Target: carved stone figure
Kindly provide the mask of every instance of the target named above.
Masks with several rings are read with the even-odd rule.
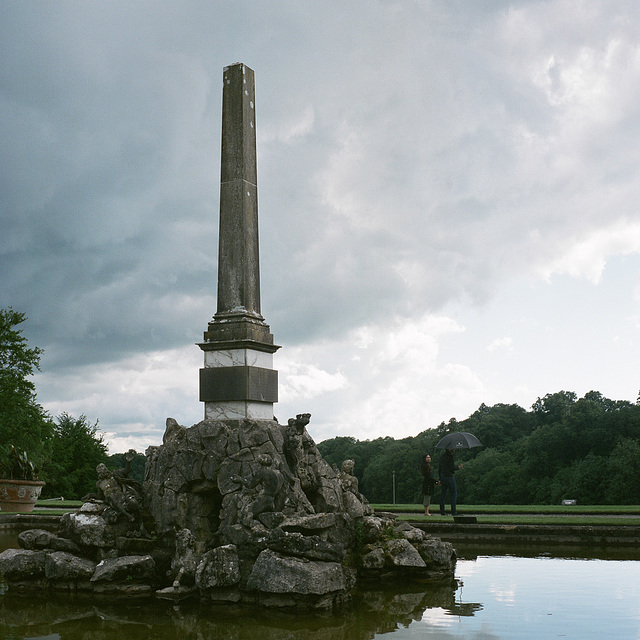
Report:
[[[73,553],[80,553],[79,547],[70,540],[59,536],[49,531],[40,529],[31,529],[33,530],[22,531],[18,536],[18,541],[21,548],[30,550],[51,549],[57,551],[65,551]]]
[[[351,459],[346,459],[341,466],[341,471],[339,476],[343,491],[349,491],[359,497],[361,495],[359,492],[359,486],[358,481],[354,474],[355,461]]]
[[[314,485],[314,475],[312,471],[309,467],[306,452],[309,447],[308,438],[305,438],[306,430],[306,426],[310,421],[310,413],[305,413],[289,419],[286,431],[284,448],[286,460],[293,475],[297,477],[300,481],[302,489],[307,493]]]
[[[96,470],[98,477],[96,484],[97,493],[86,497],[90,499],[97,499],[102,501],[110,508],[102,514],[106,521],[117,521],[121,516],[131,523],[131,527],[136,529],[140,535],[148,536],[143,523],[143,492],[141,484],[129,477],[131,461],[136,453],[130,449],[125,455],[126,465],[123,469],[112,471],[103,463],[97,465]]]
[[[373,511],[366,498],[359,491],[359,485],[357,477],[354,475],[355,461],[350,458],[342,462],[339,478],[343,493],[343,501],[345,509],[352,517],[359,518],[365,515],[371,515]]]
[[[183,585],[193,585],[197,566],[197,559],[195,551],[195,542],[194,537],[189,529],[182,529],[176,533],[176,538],[175,542],[176,548],[175,554],[171,563],[171,569],[174,577],[172,588],[176,589]]]
[[[272,459],[268,454],[263,454],[257,457],[260,467],[249,480],[244,483],[247,488],[252,489],[259,487],[260,490],[258,496],[249,506],[249,513],[254,519],[260,514],[266,512],[277,512],[282,511],[286,497],[283,491],[284,479],[283,474],[278,470],[274,468]]]

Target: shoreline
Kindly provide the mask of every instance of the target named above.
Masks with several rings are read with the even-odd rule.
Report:
[[[406,514],[401,514],[404,521],[410,522],[413,526],[454,545],[475,545],[505,548],[516,547],[556,547],[561,546],[609,549],[640,549],[640,525],[559,524],[548,523],[540,524],[467,523],[455,522],[451,516],[428,521],[414,519],[406,520]],[[61,514],[4,514],[0,513],[0,531],[4,533],[18,533],[24,530],[38,528],[56,532],[60,526]]]
[[[581,545],[607,547],[640,547],[640,525],[588,525],[522,524],[484,524],[480,523],[466,524],[440,521],[432,523],[412,522],[413,526],[453,544],[460,542],[486,543],[508,545]]]

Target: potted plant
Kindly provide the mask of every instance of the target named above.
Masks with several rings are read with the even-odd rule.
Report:
[[[26,451],[18,452],[12,444],[6,450],[5,455],[0,458],[0,511],[5,512],[27,513],[32,511],[44,485],[44,481],[38,480],[38,469],[28,457]]]

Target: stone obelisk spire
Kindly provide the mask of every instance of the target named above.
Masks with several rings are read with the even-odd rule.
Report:
[[[200,347],[204,352],[204,368],[200,370],[200,400],[205,403],[205,418],[230,419],[273,419],[273,403],[277,402],[277,372],[273,368],[273,354],[279,347],[273,343],[273,337],[261,314],[259,260],[254,71],[243,64],[238,63],[224,69],[221,170],[217,313],[209,323]]]

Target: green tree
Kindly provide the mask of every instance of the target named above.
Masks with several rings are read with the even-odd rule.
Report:
[[[47,470],[46,496],[63,496],[69,499],[79,499],[84,495],[94,491],[97,478],[96,467],[107,460],[107,446],[104,442],[104,435],[98,431],[98,422],[91,424],[84,415],[75,418],[63,412],[57,419],[51,443],[51,457]]]
[[[640,504],[640,443],[637,439],[625,438],[620,440],[608,458],[605,470],[605,480],[606,502],[610,504]]]
[[[512,452],[501,452],[496,449],[490,448],[482,451],[472,460],[465,464],[462,470],[456,473],[459,494],[464,501],[471,504],[526,504],[528,496],[527,483],[521,471],[521,467],[516,461]]]
[[[518,405],[497,404],[491,407],[483,404],[469,418],[461,423],[464,431],[472,432],[482,443],[485,449],[495,447],[503,449],[520,438],[530,433],[535,426],[532,416]]]
[[[590,452],[583,458],[574,461],[570,467],[566,485],[564,489],[562,499],[576,499],[579,504],[603,504],[607,502],[606,487],[607,476],[606,476],[608,457],[598,456]]]
[[[456,459],[465,465],[456,474],[460,504],[555,504],[566,498],[575,498],[582,504],[629,503],[640,504],[640,403],[611,400],[592,390],[579,400],[574,392],[561,391],[539,398],[528,412],[517,405],[498,404],[491,407],[483,404],[467,419],[458,421],[454,418],[431,429],[423,430],[414,437],[397,440],[389,437],[360,441],[350,438],[336,438],[317,445],[329,463],[340,465],[345,458],[354,458],[361,491],[373,502],[391,502],[393,471],[395,471],[396,502],[417,502],[421,500],[419,462],[423,453],[431,453],[435,470],[441,453],[434,447],[440,438],[451,431],[467,431],[477,435],[484,447],[456,452]]]
[[[43,351],[38,347],[29,347],[20,327],[26,319],[26,315],[9,308],[0,310],[0,445],[4,450],[0,451],[0,455],[6,454],[6,449],[10,444],[20,451],[26,451],[30,459],[40,467],[44,460],[47,442],[51,435],[53,426],[49,416],[37,401],[34,382],[29,379],[39,368],[40,358]]]
[[[576,402],[577,397],[575,392],[562,391],[552,394],[547,394],[542,399],[538,398],[532,407],[535,416],[539,424],[549,424],[562,421],[568,415],[572,405]]]

